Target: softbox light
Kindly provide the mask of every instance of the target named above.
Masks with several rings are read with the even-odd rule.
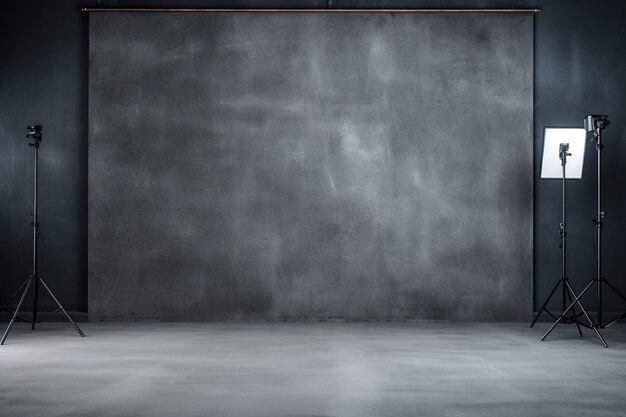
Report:
[[[541,179],[562,179],[562,171],[561,160],[559,156],[560,144],[565,143],[569,144],[569,153],[566,166],[566,179],[582,179],[582,174],[586,141],[586,132],[584,128],[572,128],[546,127],[544,130],[544,143],[541,174]]]

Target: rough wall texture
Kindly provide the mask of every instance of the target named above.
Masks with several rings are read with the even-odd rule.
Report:
[[[532,15],[492,14],[240,14],[95,13],[90,15],[89,121],[89,313],[92,320],[123,319],[202,320],[238,319],[397,318],[475,320],[527,320],[532,312],[533,22]]]

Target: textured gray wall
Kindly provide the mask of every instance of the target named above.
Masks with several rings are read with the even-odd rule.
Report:
[[[89,312],[91,320],[124,319],[203,320],[235,319],[398,318],[478,320],[528,320],[532,310],[532,205],[533,19],[531,15],[493,14],[240,14],[96,13],[90,15],[89,114]]]

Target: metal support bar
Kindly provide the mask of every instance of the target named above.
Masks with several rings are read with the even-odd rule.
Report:
[[[52,317],[58,312],[62,309],[59,308],[58,309],[49,314],[42,319],[40,319],[36,322],[39,323],[40,323],[45,321]]]
[[[626,297],[615,287],[607,280],[605,278],[603,281],[619,296],[625,301],[626,301]]]
[[[323,9],[299,8],[286,8],[282,9],[272,8],[265,9],[253,8],[225,8],[221,9],[217,8],[82,8],[80,12],[174,12],[181,13],[198,12],[221,13],[231,13],[235,12],[242,13],[538,13],[542,9],[534,8],[505,8],[501,9],[487,8],[461,8],[437,9],[433,8],[409,9],[362,9],[356,8],[352,9],[346,8],[339,9],[327,8]]]
[[[21,321],[24,322],[31,323],[31,320],[21,315],[17,314],[16,317],[16,319]],[[8,309],[7,309],[2,310],[5,311],[9,313],[12,317],[15,313],[15,311]]]
[[[624,313],[617,317],[605,324],[604,325],[605,328],[610,326],[615,323],[626,317],[626,313]]]

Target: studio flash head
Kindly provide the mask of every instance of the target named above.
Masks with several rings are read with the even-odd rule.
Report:
[[[584,119],[584,127],[587,132],[594,132],[597,130],[602,129],[609,124],[608,115],[588,114]]]
[[[29,145],[38,147],[38,145],[42,140],[42,126],[40,125],[28,125],[27,128],[27,132],[26,137],[30,139],[33,139],[33,143],[30,143]]]

